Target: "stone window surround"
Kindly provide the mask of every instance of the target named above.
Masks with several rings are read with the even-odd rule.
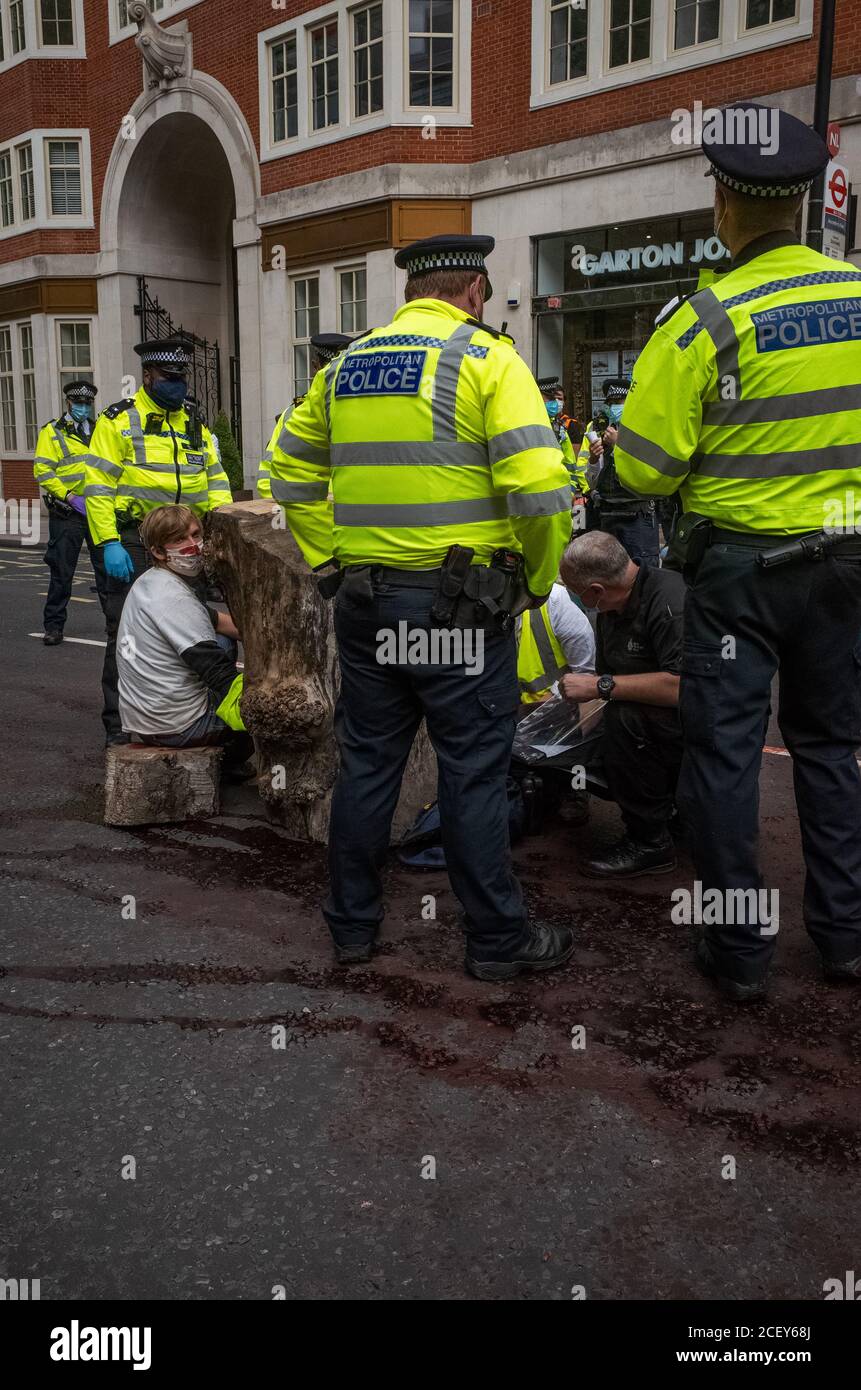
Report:
[[[39,0],[23,0],[24,9],[25,43],[21,52],[12,55],[8,5],[5,0],[0,6],[0,23],[3,27],[3,49],[5,57],[0,63],[0,73],[4,73],[9,69],[29,59],[52,60],[86,59],[83,0],[73,0],[74,43],[70,46],[41,45],[41,26],[39,14]]]
[[[392,126],[427,126],[430,117],[438,128],[471,126],[471,0],[457,0],[456,87],[458,109],[410,108],[407,103],[408,0],[383,0],[384,82],[384,110],[358,119],[352,113],[352,28],[349,22],[352,10],[363,8],[367,0],[331,0],[315,9],[258,33],[258,64],[261,164],[297,153]],[[310,65],[307,50],[307,30],[338,16],[339,64],[341,100],[339,125],[315,132],[311,130],[309,93]],[[292,31],[298,33],[299,135],[273,145],[271,137],[269,45]]]
[[[38,230],[75,229],[92,229],[94,225],[92,202],[90,136],[88,128],[70,129],[39,129],[23,132],[1,143],[0,150],[12,152],[15,220],[10,227],[0,228],[0,240]],[[81,146],[81,158],[82,213],[73,215],[53,215],[50,210],[47,163],[49,140],[76,140]],[[25,222],[21,222],[20,191],[17,174],[17,147],[30,142],[32,150],[33,175],[36,216]]]
[[[549,0],[532,0],[532,68],[530,108],[534,109],[591,97],[603,91],[653,80],[663,76],[725,61],[742,55],[809,38],[813,32],[813,0],[797,0],[797,18],[749,30],[744,29],[746,0],[722,0],[719,39],[677,50],[673,46],[675,0],[652,0],[651,57],[613,70],[609,66],[609,22],[610,0],[589,0],[588,57],[587,75],[550,86],[549,80]]]

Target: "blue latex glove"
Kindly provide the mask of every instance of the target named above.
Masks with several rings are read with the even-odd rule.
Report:
[[[86,505],[84,500],[81,496],[68,493],[65,500],[72,508],[82,516],[86,517]]]
[[[131,557],[118,540],[105,543],[104,548],[104,560],[106,571],[112,578],[129,583],[134,577],[134,567]]]

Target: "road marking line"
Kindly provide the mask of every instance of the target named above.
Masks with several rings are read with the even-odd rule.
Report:
[[[81,598],[70,594],[70,601],[89,603],[97,603],[96,599]],[[39,591],[39,596],[48,596],[47,591]]]
[[[64,642],[101,647],[106,647],[106,642],[102,641],[97,641],[90,639],[82,639],[70,637],[64,637]],[[42,639],[44,635],[43,633],[29,633],[28,637]]]

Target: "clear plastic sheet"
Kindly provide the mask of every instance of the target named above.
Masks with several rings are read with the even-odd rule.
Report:
[[[591,738],[599,727],[601,713],[607,701],[593,700],[581,705],[563,698],[556,697],[538,704],[518,723],[513,746],[513,757],[520,762],[531,764],[548,761],[574,751],[587,738]]]

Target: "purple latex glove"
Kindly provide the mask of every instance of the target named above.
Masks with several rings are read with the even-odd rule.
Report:
[[[74,510],[86,518],[86,505],[84,499],[80,495],[67,494],[66,501]]]

